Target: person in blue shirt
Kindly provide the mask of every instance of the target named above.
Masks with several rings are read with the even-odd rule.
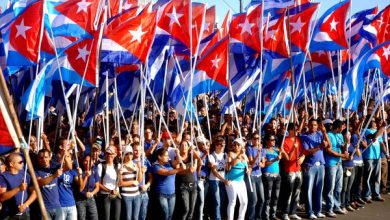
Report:
[[[362,151],[362,154],[364,166],[363,179],[363,190],[362,194],[364,202],[370,203],[374,200],[379,201],[384,201],[380,194],[380,177],[381,179],[380,172],[381,167],[380,158],[380,154],[381,148],[385,147],[383,142],[382,135],[385,129],[384,126],[379,129],[375,120],[372,120],[369,127],[364,134],[366,138],[368,146]]]
[[[0,175],[0,200],[3,204],[3,207],[1,211],[0,218],[3,219],[9,218],[10,219],[29,219],[29,205],[35,200],[37,196],[35,190],[30,186],[31,180],[30,176],[27,174],[25,179],[24,176],[24,163],[23,159],[20,155],[16,153],[12,153],[7,157],[6,162],[8,170],[4,172]]]
[[[309,219],[315,219],[318,217],[322,218],[326,216],[321,213],[322,207],[322,193],[324,182],[324,166],[325,162],[323,153],[323,149],[327,147],[329,142],[327,138],[325,127],[321,123],[320,128],[318,124],[317,119],[310,119],[308,126],[308,132],[302,135],[301,138],[303,146],[303,152],[305,155],[305,159],[302,165],[303,174],[304,178],[304,186],[307,190],[306,200],[306,211]]]
[[[201,162],[198,165],[197,175],[198,177],[198,190],[197,188],[198,196],[197,202],[198,206],[197,209],[197,213],[195,213],[195,216],[200,220],[204,218],[208,215],[207,208],[204,209],[206,203],[205,199],[208,193],[209,184],[209,180],[210,168],[208,165],[209,164],[210,144],[208,140],[203,136],[198,136],[196,140],[198,148],[199,148],[199,154],[201,158]]]
[[[341,158],[348,158],[348,152],[343,150],[345,148],[343,135],[341,134],[343,123],[341,120],[334,120],[332,127],[332,131],[328,132],[327,134],[330,140],[330,144],[328,148],[326,148],[325,159],[325,190],[326,206],[325,210],[328,217],[336,217],[336,213],[341,214],[345,214],[348,212],[346,210],[341,208],[341,197],[340,199],[342,189],[343,171],[341,163]]]
[[[38,152],[38,163],[39,167],[36,171],[37,180],[40,187],[41,187],[41,191],[44,202],[47,212],[47,216],[51,219],[62,220],[62,216],[61,205],[59,199],[58,181],[58,177],[62,175],[63,169],[59,167],[54,167],[50,165],[51,159],[50,153],[47,149],[43,149]]]
[[[79,188],[77,191],[76,195],[77,219],[80,220],[90,219],[93,220],[98,220],[98,214],[96,202],[94,197],[99,191],[99,185],[100,179],[99,175],[97,171],[97,167],[92,163],[90,155],[85,155],[80,162],[82,166],[83,170],[81,176],[76,177],[76,181],[79,182]]]
[[[175,178],[177,173],[185,170],[185,166],[179,163],[180,159],[179,150],[175,149],[177,157],[172,163],[169,160],[168,150],[164,148],[156,150],[157,157],[157,161],[153,165],[154,180],[155,192],[160,205],[161,209],[163,213],[162,219],[167,220],[171,220],[173,213],[175,205],[176,198],[175,193]]]

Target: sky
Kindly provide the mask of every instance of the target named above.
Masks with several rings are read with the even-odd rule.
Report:
[[[202,2],[206,3],[210,6],[215,5],[217,10],[217,21],[222,21],[225,15],[229,9],[234,13],[239,13],[239,0],[196,0],[193,2]],[[364,9],[372,8],[378,5],[380,10],[389,4],[390,4],[390,0],[352,0],[352,12],[354,13],[360,11]],[[339,0],[323,0],[321,1],[317,0],[313,0],[313,2],[321,2],[320,11],[319,13],[320,15],[333,5],[341,1]],[[0,6],[4,9],[6,4],[8,0],[0,0]],[[243,0],[243,9],[251,1],[249,0]]]

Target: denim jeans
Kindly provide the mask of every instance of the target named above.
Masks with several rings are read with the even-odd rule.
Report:
[[[261,219],[262,215],[263,208],[264,202],[264,190],[263,186],[262,177],[260,176],[251,176],[252,192],[250,190],[249,181],[246,182],[247,186],[248,198],[248,204],[247,219],[251,220],[260,219]]]
[[[180,208],[178,211],[178,219],[186,220],[189,219],[193,219],[194,212],[196,200],[197,198],[197,187],[196,183],[180,183],[178,186],[178,190],[179,190],[178,194],[180,203]]]
[[[197,216],[199,220],[203,220],[203,216],[204,212],[207,212],[207,210],[204,210],[205,203],[205,199],[207,195],[208,191],[209,184],[209,180],[207,178],[206,180],[202,180],[198,181],[198,197],[197,202],[198,206],[197,213],[196,217]]]
[[[343,170],[341,164],[333,166],[327,167],[325,167],[325,190],[326,206],[326,210],[327,212],[331,212],[342,209],[341,208],[341,201],[340,197],[342,189],[343,174]]]
[[[47,210],[47,214],[48,220],[61,220],[63,219],[62,214],[61,208],[55,208],[57,209],[53,209]]]
[[[163,218],[161,219],[167,220],[171,220],[172,218],[173,213],[176,199],[175,194],[168,195],[159,193],[158,195],[157,193],[157,197],[159,201],[159,203],[163,213]]]
[[[121,206],[121,199],[117,197],[113,198],[112,198],[107,194],[100,194],[98,198],[99,214],[99,220],[120,220]]]
[[[354,170],[355,177],[354,179],[351,191],[352,195],[352,200],[355,201],[358,199],[361,199],[362,186],[363,170],[363,165],[356,165],[355,163]]]
[[[296,209],[299,201],[301,189],[302,181],[302,176],[301,172],[288,172],[283,175],[282,184],[285,188],[285,196],[283,201],[282,202],[282,214],[296,214]]]
[[[353,168],[351,169],[343,168],[343,185],[341,195],[341,207],[347,208],[346,207],[350,205],[351,205],[351,191],[352,185],[354,181],[355,175],[354,169]],[[350,176],[347,175],[347,172],[350,172]]]
[[[304,168],[304,189],[307,190],[306,199],[307,197],[306,206],[306,211],[308,215],[321,213],[322,207],[322,194],[324,182],[324,167],[323,165],[317,166],[313,166]]]
[[[276,176],[272,175],[263,174],[262,177],[263,179],[265,199],[263,215],[265,219],[274,218],[276,217],[276,210],[279,196],[281,179],[280,175],[278,173]]]
[[[77,210],[76,206],[73,206],[69,207],[61,207],[62,217],[63,220],[72,220],[77,219]]]
[[[22,215],[6,216],[7,217],[2,216],[3,220],[30,220],[30,216],[29,211],[24,212]]]
[[[214,209],[214,219],[217,220],[221,220],[222,216],[221,214],[221,210],[226,210],[226,208],[220,208],[225,204],[226,198],[226,190],[225,185],[222,181],[214,180],[210,180],[209,183],[210,190],[211,192],[211,196],[213,201]]]
[[[140,207],[139,220],[145,220],[147,216],[149,200],[149,196],[147,192],[141,192],[140,197]]]
[[[363,191],[362,196],[366,199],[368,199],[372,197],[376,197],[376,198],[380,197],[380,184],[381,174],[380,176],[381,164],[380,159],[374,159],[372,160],[363,160],[364,164],[363,181]]]
[[[125,211],[127,220],[137,220],[139,219],[140,207],[140,195],[135,195],[137,196],[122,196],[122,200],[124,203],[126,209]]]
[[[93,198],[88,198],[90,199],[80,200],[82,201],[77,201],[76,204],[78,216],[78,220],[84,220],[88,219],[93,220],[98,220],[98,213],[95,199]]]

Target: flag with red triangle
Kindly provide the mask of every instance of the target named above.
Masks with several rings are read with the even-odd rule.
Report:
[[[312,40],[310,46],[310,51],[325,50],[340,50],[348,48],[348,43],[346,37],[346,30],[345,26],[346,22],[346,18],[348,13],[350,2],[349,0],[343,1],[335,5],[326,11],[321,17],[318,21],[315,27],[313,34]]]
[[[42,1],[38,1],[28,6],[13,22],[10,26],[8,34],[9,43],[9,47],[7,59],[7,66],[29,66],[34,65],[38,62],[39,54],[39,47],[41,39],[41,34],[43,22],[42,23],[43,15],[43,5]]]
[[[150,7],[148,5],[139,15],[128,20],[115,28],[111,31],[106,33],[102,43],[102,49],[101,54],[102,58],[102,62],[111,62],[125,64],[145,63],[147,59],[147,56],[152,45],[154,38],[156,26],[156,11],[149,11]]]
[[[266,49],[268,55],[269,55],[273,58],[278,58],[289,57],[290,52],[289,49],[287,36],[286,21],[286,17],[285,13],[282,13],[280,17],[277,20],[269,21],[264,30],[264,49]]]

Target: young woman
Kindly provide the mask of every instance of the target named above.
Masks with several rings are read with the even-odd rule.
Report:
[[[76,195],[77,219],[82,220],[89,219],[94,220],[98,220],[98,213],[96,203],[94,197],[99,191],[99,184],[100,178],[96,168],[92,162],[90,155],[87,155],[82,158],[81,164],[83,168],[82,174],[79,180],[79,191]]]
[[[177,156],[175,160],[171,163],[169,160],[168,150],[165,148],[161,148],[157,150],[157,161],[153,165],[153,169],[155,185],[155,192],[163,213],[162,219],[167,220],[171,220],[173,213],[176,199],[175,194],[175,182],[176,174],[181,171],[185,170],[185,165],[179,163],[180,157],[179,153],[180,153],[178,149],[175,150]]]
[[[186,220],[187,219],[193,219],[194,210],[197,197],[197,189],[195,176],[194,174],[196,170],[199,158],[199,156],[193,149],[189,141],[183,140],[180,144],[180,156],[187,169],[183,171],[178,173],[176,177],[176,182],[178,189],[178,194],[180,203],[181,205],[179,210],[178,208],[178,219]]]
[[[124,157],[123,164],[121,168],[120,176],[119,181],[119,185],[121,188],[121,193],[122,199],[125,205],[126,210],[125,211],[127,220],[139,220],[140,204],[140,199],[139,184],[142,179],[142,175],[143,173],[141,169],[141,164],[137,162],[137,164],[133,162],[133,149],[130,145],[126,145],[124,152]],[[132,144],[138,144],[137,142]]]
[[[228,155],[228,161],[226,169],[228,172],[226,177],[229,182],[226,187],[229,203],[228,201],[228,205],[227,212],[228,220],[234,220],[234,211],[236,203],[236,199],[238,195],[240,204],[238,216],[237,220],[244,220],[248,202],[247,193],[244,177],[245,173],[248,167],[248,159],[245,153],[245,142],[240,138],[238,138],[233,141],[233,146],[231,150]]]

